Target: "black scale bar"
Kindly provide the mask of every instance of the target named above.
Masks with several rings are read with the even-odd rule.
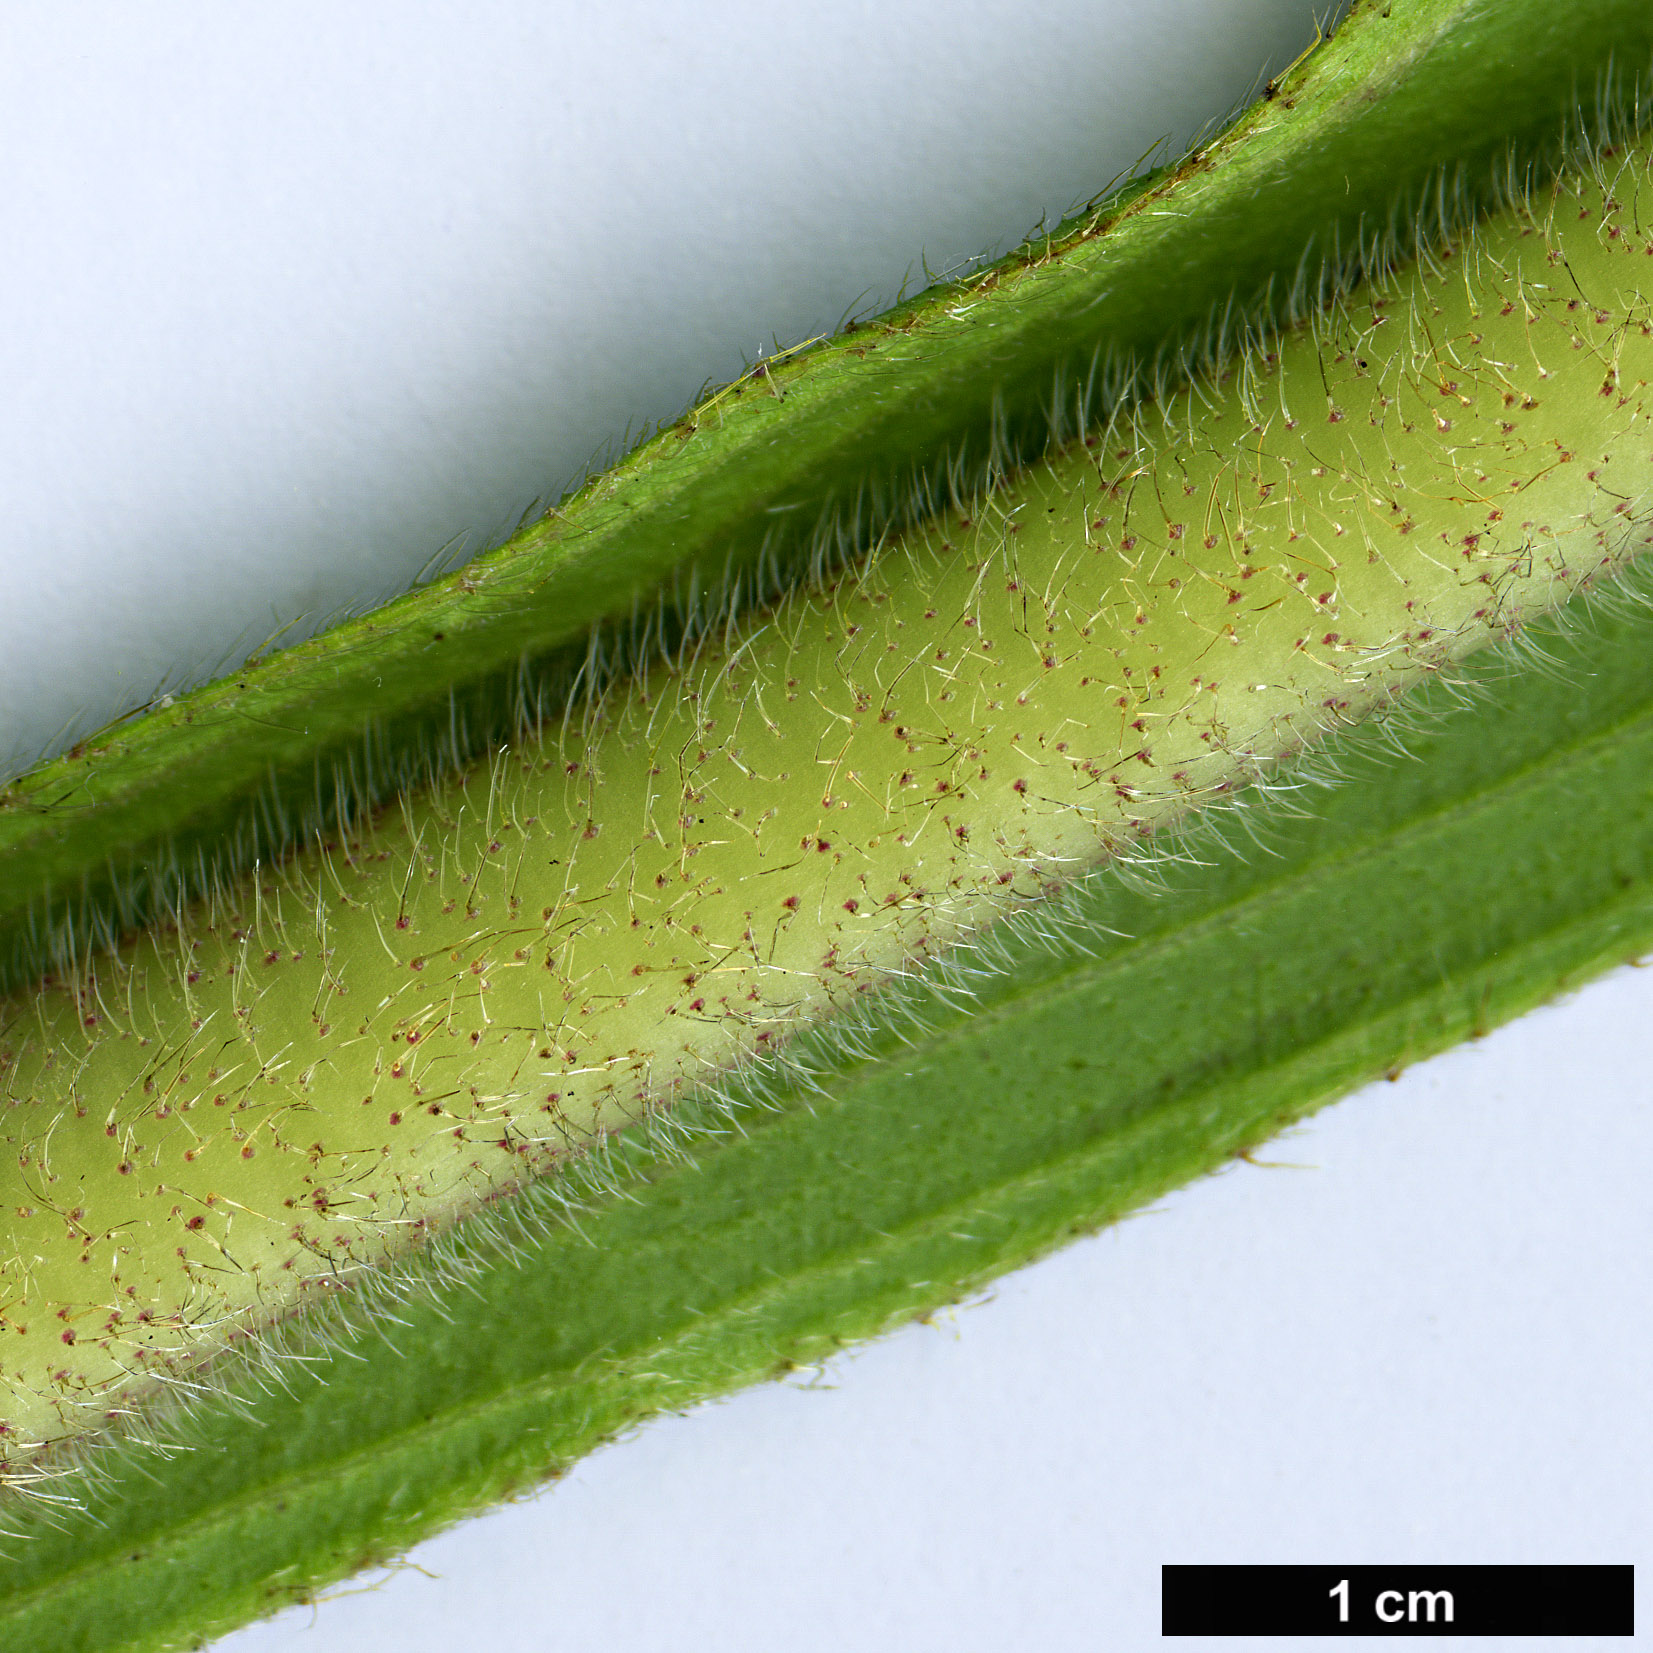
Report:
[[[1229,1566],[1165,1565],[1162,1570],[1162,1636],[1374,1636],[1631,1636],[1634,1632],[1634,1570],[1631,1565],[1525,1566]]]

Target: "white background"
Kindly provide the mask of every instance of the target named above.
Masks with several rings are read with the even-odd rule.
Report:
[[[226,660],[402,586],[434,556],[484,544],[633,424],[674,413],[705,380],[893,297],[904,279],[1005,244],[1094,192],[1162,137],[1178,143],[1307,43],[1314,8],[1302,0],[948,0],[563,4],[519,0],[8,5],[0,28],[0,768]],[[224,1653],[498,1650],[1127,1650],[1155,1645],[1161,1561],[1647,1560],[1653,1455],[1646,1420],[1653,973],[1623,972],[1573,1001],[1339,1106],[1268,1154],[1304,1169],[1237,1168],[1002,1284],[991,1300],[834,1362],[813,1385],[775,1385],[649,1428],[588,1460],[561,1487],[427,1544],[389,1581],[229,1638]]]

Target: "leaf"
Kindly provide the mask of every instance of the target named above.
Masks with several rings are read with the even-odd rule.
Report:
[[[1603,622],[1555,683],[1527,678],[1475,711],[1438,706],[1410,738],[1427,760],[1397,782],[1384,746],[1354,741],[1340,758],[1351,774],[1316,817],[1265,823],[1278,863],[1234,857],[1197,833],[1170,892],[1153,898],[1106,882],[1075,897],[1054,934],[1003,937],[1001,966],[963,1010],[945,979],[914,990],[907,1036],[869,1024],[860,1051],[841,1027],[795,1053],[834,1079],[826,1102],[803,1079],[756,1102],[733,1095],[671,1122],[692,1141],[696,1169],[622,1140],[579,1226],[533,1234],[535,1200],[557,1202],[568,1189],[547,1184],[506,1214],[499,1258],[465,1254],[481,1303],[456,1327],[418,1297],[401,1308],[420,1358],[392,1358],[365,1334],[348,1369],[339,1363],[350,1311],[325,1334],[339,1379],[313,1398],[246,1396],[266,1430],[213,1408],[184,1425],[214,1449],[172,1461],[159,1495],[131,1479],[132,1456],[105,1459],[118,1494],[93,1493],[100,1530],[70,1515],[64,1542],[47,1535],[23,1548],[10,1608],[19,1645],[71,1645],[87,1632],[143,1644],[269,1606],[271,1569],[296,1593],[565,1459],[645,1410],[720,1389],[952,1293],[1206,1166],[1373,1069],[1451,1039],[1645,940],[1642,704],[1632,681],[1645,643],[1636,614]],[[1552,831],[1563,801],[1591,800],[1584,846]],[[1595,806],[1628,835],[1602,847]],[[717,1140],[725,1113],[748,1129],[742,1142]],[[452,1251],[410,1270],[453,1268]]]

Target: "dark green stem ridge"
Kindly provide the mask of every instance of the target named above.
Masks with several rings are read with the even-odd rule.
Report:
[[[1325,291],[1474,213],[1515,173],[1558,159],[1558,134],[1580,105],[1628,97],[1653,53],[1653,14],[1642,0],[1360,0],[1345,25],[1220,137],[972,276],[940,286],[848,333],[768,362],[717,393],[488,556],[391,604],[93,736],[0,790],[0,989],[78,958],[305,835],[473,756],[576,683],[597,626],[635,622],[643,648],[774,589],[806,566],[862,550],[890,529],[1065,438],[1116,399],[1221,353],[1242,332],[1296,315]]]
[[[153,1440],[108,1444],[59,1485],[81,1508],[11,1497],[0,1585],[0,1643],[12,1653],[168,1648],[276,1609],[568,1464],[638,1419],[777,1374],[944,1302],[1219,1165],[1356,1085],[1476,1034],[1653,945],[1653,611],[1646,574],[1633,572],[1613,593],[1583,596],[1514,646],[1543,655],[1543,670],[1513,670],[1509,651],[1487,655],[1190,828],[1140,877],[1116,866],[897,991],[900,1012],[857,1028],[828,1024],[736,1091],[690,1103],[591,1162],[458,1229],[353,1300],[217,1368],[220,1397],[145,1425]]]

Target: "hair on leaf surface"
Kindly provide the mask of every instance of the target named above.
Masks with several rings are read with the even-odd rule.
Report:
[[[194,1324],[231,1328],[227,1349],[200,1365],[187,1352],[142,1372],[154,1391],[136,1407],[115,1387],[64,1400],[93,1414],[123,1413],[103,1442],[88,1435],[20,1459],[13,1484],[21,1509],[68,1509],[113,1474],[130,1475],[144,1455],[192,1451],[216,1406],[254,1407],[257,1392],[292,1388],[368,1334],[394,1348],[400,1310],[468,1289],[497,1261],[516,1266],[616,1202],[632,1202],[653,1168],[691,1165],[774,1118],[831,1097],[845,1075],[925,1044],[1007,991],[1147,945],[1108,913],[1173,902],[1186,878],[1221,861],[1301,867],[1275,847],[1291,823],[1313,818],[1305,796],[1348,789],[1373,768],[1406,764],[1452,709],[1495,703],[1501,682],[1573,681],[1562,645],[1619,614],[1644,611],[1653,587],[1640,569],[1618,566],[1648,534],[1646,502],[1615,522],[1596,562],[1562,559],[1546,601],[1573,585],[1581,598],[1537,641],[1507,577],[1491,581],[1482,621],[1495,665],[1463,668],[1446,647],[1381,638],[1337,669],[1371,689],[1367,728],[1352,736],[1349,701],[1308,702],[1272,746],[1254,728],[1224,737],[1227,769],[1204,771],[1180,790],[1161,775],[1111,783],[1123,807],[1096,829],[1091,847],[1007,848],[1005,880],[989,891],[943,890],[932,904],[924,947],[863,962],[858,980],[813,1027],[762,1005],[718,1058],[692,1047],[682,1070],[656,1084],[651,1071],[619,1114],[598,1110],[578,1130],[557,1115],[533,1137],[509,1111],[517,1076],[503,1082],[500,1151],[537,1153],[473,1183],[458,1217],[358,1215],[362,1229],[426,1235],[422,1251],[390,1246],[382,1257],[321,1249],[304,1311],[257,1319],[194,1304]],[[333,798],[351,798],[352,814],[302,827],[319,838],[313,865],[289,857],[270,869],[255,852],[251,886],[234,883],[222,864],[179,857],[126,902],[133,915],[165,897],[168,969],[187,983],[190,944],[206,930],[241,928],[245,953],[279,955],[301,923],[328,949],[326,888],[349,901],[349,836],[402,830],[411,846],[396,905],[374,911],[380,947],[395,968],[410,962],[394,945],[417,872],[468,882],[447,828],[527,835],[510,777],[558,728],[566,752],[634,713],[648,745],[753,668],[755,615],[798,656],[817,622],[844,629],[895,580],[941,579],[952,565],[952,532],[998,536],[980,567],[1010,576],[1025,615],[1052,615],[1067,597],[1072,563],[1090,553],[1091,501],[1085,500],[1083,536],[1035,578],[1014,540],[1064,474],[1057,455],[1018,470],[1010,423],[997,418],[979,469],[961,446],[944,467],[947,513],[971,522],[895,537],[887,504],[856,499],[852,518],[822,517],[813,543],[814,609],[789,591],[779,556],[708,587],[692,571],[677,596],[637,605],[625,627],[598,629],[570,676],[525,664],[511,681],[509,738],[501,745],[461,698],[450,694],[447,745],[415,766],[379,730],[333,776]],[[1290,339],[1226,308],[1209,326],[1207,352],[1093,371],[1083,386],[1057,378],[1047,412],[1052,431],[1091,412],[1094,381],[1114,396],[1095,443],[1136,463],[1198,445],[1201,417],[1221,411],[1234,383],[1260,436],[1291,424],[1275,361]],[[140,1029],[132,979],[97,958],[99,935],[70,926],[60,934],[61,971],[93,1020]],[[1357,310],[1395,291],[1396,278],[1356,301],[1323,284],[1292,295],[1321,360],[1345,344]],[[1508,273],[1462,225],[1422,269],[1440,285]],[[297,833],[290,798],[276,788],[262,804],[253,847]],[[1436,360],[1416,291],[1402,316],[1414,367]],[[1036,623],[1006,632],[1025,653],[1029,683],[1051,668]],[[1528,180],[1520,197],[1535,230],[1559,234],[1554,217]],[[428,818],[385,803],[415,790],[442,794]],[[443,771],[486,748],[487,771],[460,785]],[[957,611],[961,627],[984,617],[982,573]],[[256,1009],[258,989],[236,973],[228,1013]],[[1609,194],[1621,176],[1598,146],[1590,175]],[[1251,340],[1245,366],[1216,360],[1219,345],[1241,335]],[[304,1062],[288,1043],[266,1056],[272,1075]],[[410,1016],[409,1034],[426,1035],[441,1020],[429,1004]],[[928,473],[914,477],[910,509],[933,504]],[[1424,686],[1401,697],[1397,662]],[[200,878],[205,902],[186,900],[189,878]],[[1051,789],[1044,802],[1083,814]],[[1430,209],[1446,223],[1445,188]],[[933,669],[915,650],[910,675]],[[1086,489],[1106,478],[1081,467]]]

